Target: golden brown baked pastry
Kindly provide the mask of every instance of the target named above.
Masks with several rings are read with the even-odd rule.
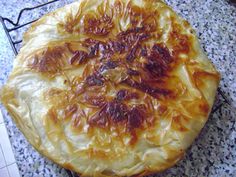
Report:
[[[175,164],[183,155],[203,127],[211,110],[219,80],[219,75],[200,47],[195,33],[187,21],[182,19],[160,0],[105,0],[107,1],[87,0],[73,3],[43,17],[33,24],[24,36],[24,44],[19,54],[14,61],[14,67],[9,79],[1,92],[1,100],[22,132],[31,144],[40,152],[55,162],[84,176],[121,176],[144,175],[161,171]]]

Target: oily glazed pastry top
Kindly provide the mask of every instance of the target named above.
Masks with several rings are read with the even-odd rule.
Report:
[[[73,3],[44,16],[32,25],[24,36],[24,44],[19,54],[14,61],[14,67],[6,84],[1,91],[1,101],[5,106],[20,129],[31,144],[41,153],[55,162],[84,176],[118,176],[145,175],[163,170],[173,165],[179,160],[198,134],[207,120],[212,107],[219,80],[219,75],[200,47],[197,37],[188,22],[179,17],[173,10],[160,0],[105,0],[86,0]]]

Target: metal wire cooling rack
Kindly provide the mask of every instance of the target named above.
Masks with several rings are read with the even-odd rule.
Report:
[[[16,46],[22,43],[22,35],[20,39],[21,40],[15,40],[12,36],[12,32],[14,32],[21,29],[26,26],[38,20],[39,19],[36,19],[20,24],[22,18],[24,18],[22,14],[26,11],[33,11],[34,9],[38,9],[40,8],[56,2],[60,0],[51,0],[53,1],[46,2],[33,7],[28,7],[21,10],[18,15],[16,22],[14,22],[10,19],[5,17],[0,16],[0,20],[10,44],[15,55],[17,55],[19,50],[19,47]],[[229,101],[221,89],[222,88],[218,88],[218,92],[216,102],[212,110],[212,113],[214,113],[218,110],[225,104],[231,105]],[[66,171],[70,177],[79,177],[74,172],[67,170]],[[11,27],[8,26],[10,25]]]

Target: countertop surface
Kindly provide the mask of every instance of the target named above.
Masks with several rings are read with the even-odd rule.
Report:
[[[220,87],[229,100],[231,105],[224,104],[220,109],[210,115],[209,119],[199,136],[194,143],[189,149],[183,159],[175,166],[160,174],[153,176],[166,176],[170,177],[175,176],[201,176],[212,177],[235,176],[236,172],[236,110],[236,19],[236,5],[226,0],[167,0],[167,3],[179,14],[190,22],[197,33],[203,48],[222,76]],[[41,176],[55,176],[68,177],[66,171],[42,156],[34,150],[14,124],[4,108],[0,105],[13,149],[15,156],[21,175],[26,177]],[[12,67],[12,62],[14,59],[14,55],[3,29],[0,24],[0,86],[5,82]],[[20,10],[25,7],[29,7],[48,1],[44,0],[2,0],[0,3],[0,15],[11,19],[15,21]],[[62,0],[54,4],[32,12],[27,12],[23,14],[22,23],[37,18],[46,12],[73,1],[71,0]],[[14,34],[14,39],[21,39],[22,30]],[[216,102],[220,103],[222,99],[218,94]]]

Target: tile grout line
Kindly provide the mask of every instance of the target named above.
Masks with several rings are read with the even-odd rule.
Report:
[[[13,162],[14,163],[16,162],[15,156],[13,152],[12,145],[9,138],[9,135],[7,131],[7,129],[5,123],[3,124],[6,131],[8,140],[10,144],[10,150],[11,150],[11,152],[13,155],[15,161]],[[4,158],[4,160],[5,160],[6,164],[8,163],[6,162],[5,153],[3,151],[1,146],[1,151],[2,151]],[[11,164],[13,164],[11,163]],[[1,125],[1,124],[0,125]],[[2,146],[2,145],[1,145]],[[7,166],[7,165],[6,166]]]
[[[3,155],[4,161],[5,162],[5,166],[4,167],[8,166],[7,165],[6,158],[5,160],[5,155],[2,149],[2,145],[0,143],[0,148]]]
[[[4,160],[5,164],[5,166],[1,168],[0,169],[6,168],[7,170],[8,176],[10,177],[10,175],[9,171],[7,167],[6,159],[5,158],[5,154],[4,154],[0,143],[0,148],[3,155]],[[4,125],[5,127],[5,124]]]
[[[7,165],[6,166],[6,167],[10,166],[17,163],[15,162],[17,161],[11,163]]]
[[[2,145],[0,144],[2,155],[3,153],[4,163],[5,161],[5,166],[1,168],[0,169],[6,168],[7,170],[8,176],[11,177],[9,171],[8,167],[11,165],[15,164],[14,163],[16,164],[17,168],[19,174],[19,168],[17,164],[16,163],[15,154],[14,155],[12,145],[10,141],[8,131],[7,133],[7,128],[5,124],[1,110],[0,108],[0,116],[2,116],[3,121],[0,125],[4,124],[3,125],[6,131],[8,140],[10,144],[11,152],[12,153],[14,158],[14,162],[13,162],[9,164],[8,165],[5,157],[5,153],[3,152]]]
[[[9,171],[8,166],[7,168],[6,166],[9,177],[11,177]]]
[[[0,169],[5,168],[7,164],[6,161],[5,156],[2,149],[1,142],[0,144],[0,150],[2,153],[4,160],[5,164],[6,165],[0,168]]]

